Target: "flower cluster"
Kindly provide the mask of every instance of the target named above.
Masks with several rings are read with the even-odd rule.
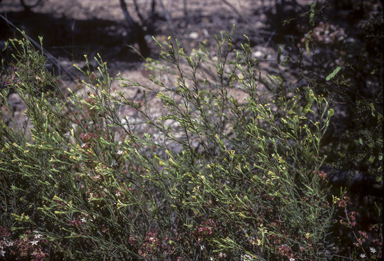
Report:
[[[141,257],[142,256],[144,258],[148,257],[149,254],[155,252],[160,246],[160,241],[157,237],[157,232],[152,231],[148,231],[146,235],[145,241],[140,247],[139,251],[138,251]]]
[[[85,134],[81,134],[80,137],[83,141],[89,141],[95,139],[99,138],[98,137],[98,135],[94,133],[89,133]]]
[[[354,243],[354,245],[358,247],[362,245],[364,241],[365,243],[368,238],[367,232],[363,231],[358,230],[360,231],[357,232],[359,233],[359,237],[357,238],[357,242]]]
[[[280,255],[288,257],[293,258],[294,256],[292,249],[286,244],[282,244],[284,245],[278,246],[278,251]]]
[[[78,218],[80,219],[75,219],[70,221],[69,224],[71,226],[80,227],[82,224],[83,223],[87,222],[86,221],[86,219],[84,218]]]
[[[199,225],[197,229],[198,231],[198,235],[201,237],[205,237],[213,234],[214,233],[214,229],[217,226],[215,222],[212,218],[210,219],[202,222],[206,225],[200,226]]]
[[[318,26],[313,29],[312,36],[315,41],[319,43],[323,43],[327,45],[333,45],[346,39],[347,37],[346,33],[344,28],[340,28],[339,26],[327,23],[320,22]]]
[[[319,174],[320,178],[326,182],[328,182],[327,175],[328,174],[322,171],[319,171],[318,176]]]
[[[20,260],[24,258],[28,258],[28,260],[32,260],[39,261],[45,260],[50,254],[43,252],[43,247],[44,241],[40,241],[42,236],[36,229],[32,232],[28,230],[16,240],[12,241],[5,238],[10,236],[10,234],[4,227],[0,226],[0,234],[4,237],[0,242],[0,257],[4,257],[8,260]]]

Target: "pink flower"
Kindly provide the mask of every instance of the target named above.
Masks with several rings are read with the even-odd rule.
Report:
[[[342,200],[340,201],[338,206],[341,207],[346,207],[347,205],[346,201],[344,200]]]

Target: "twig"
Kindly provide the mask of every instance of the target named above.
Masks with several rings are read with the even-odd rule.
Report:
[[[245,21],[245,20],[240,12],[231,4],[227,1],[226,0],[222,0],[223,3],[227,5],[232,9],[233,9],[233,11],[237,14],[241,21]]]
[[[175,32],[172,21],[167,10],[164,5],[162,0],[159,0],[161,6],[163,10],[165,18],[166,18],[169,29],[170,28],[173,38],[177,38],[176,32]]]
[[[267,42],[264,46],[264,48],[267,48],[272,38],[276,32],[276,30],[274,30],[270,36]]]
[[[154,0],[152,0],[151,5],[151,12],[150,14],[149,25],[147,25],[150,32],[152,32],[154,28],[155,11],[156,5],[156,1]]]
[[[188,18],[188,11],[187,4],[187,0],[183,0],[183,10],[185,18]]]
[[[143,25],[144,25],[144,21],[143,17],[140,12],[139,9],[139,7],[137,3],[137,0],[132,1],[134,2],[135,9],[138,16],[142,24]]]
[[[127,20],[129,26],[132,30],[135,29],[135,23],[131,17],[127,8],[126,4],[124,0],[120,0],[120,5],[123,12],[126,20]]]
[[[148,46],[144,37],[144,33],[142,27],[135,23],[128,11],[126,4],[124,0],[120,0],[120,5],[126,19],[133,35],[138,44],[140,49],[140,53],[144,58],[149,56],[150,52],[150,50]]]

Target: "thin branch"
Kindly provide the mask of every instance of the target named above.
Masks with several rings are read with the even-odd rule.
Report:
[[[267,42],[264,46],[264,48],[267,48],[272,38],[276,32],[276,30],[274,30],[271,34]]]
[[[154,0],[153,0],[151,2],[151,11],[149,20],[149,24],[147,25],[149,33],[150,31],[151,33],[154,29],[155,12],[156,5],[156,1]]]
[[[137,42],[139,46],[141,55],[144,57],[148,57],[150,53],[150,49],[149,49],[145,39],[143,29],[136,23],[134,21],[130,15],[128,11],[127,6],[124,0],[120,0],[120,5],[125,17],[126,21],[127,21],[132,33],[134,38]]]
[[[188,15],[187,0],[183,0],[183,10],[185,18],[189,17],[188,16]]]
[[[167,21],[168,27],[170,28],[173,38],[176,38],[176,33],[174,29],[172,21],[168,12],[164,5],[162,0],[157,0],[159,1],[161,6],[163,10],[164,15]]]
[[[139,9],[139,7],[137,3],[137,0],[133,0],[136,12],[140,20],[142,25],[144,25],[144,21],[143,17],[140,12]]]
[[[133,29],[135,28],[135,23],[130,15],[128,10],[127,7],[127,6],[124,0],[120,0],[120,5],[125,17],[126,21],[127,21],[130,28]]]
[[[245,21],[245,20],[240,12],[231,4],[227,1],[225,0],[221,0],[221,1],[232,9],[233,9],[233,11],[237,14],[241,21]]]

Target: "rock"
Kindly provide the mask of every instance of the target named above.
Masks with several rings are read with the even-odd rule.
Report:
[[[189,34],[189,38],[193,39],[197,39],[199,36],[200,35],[196,32],[192,32]]]

